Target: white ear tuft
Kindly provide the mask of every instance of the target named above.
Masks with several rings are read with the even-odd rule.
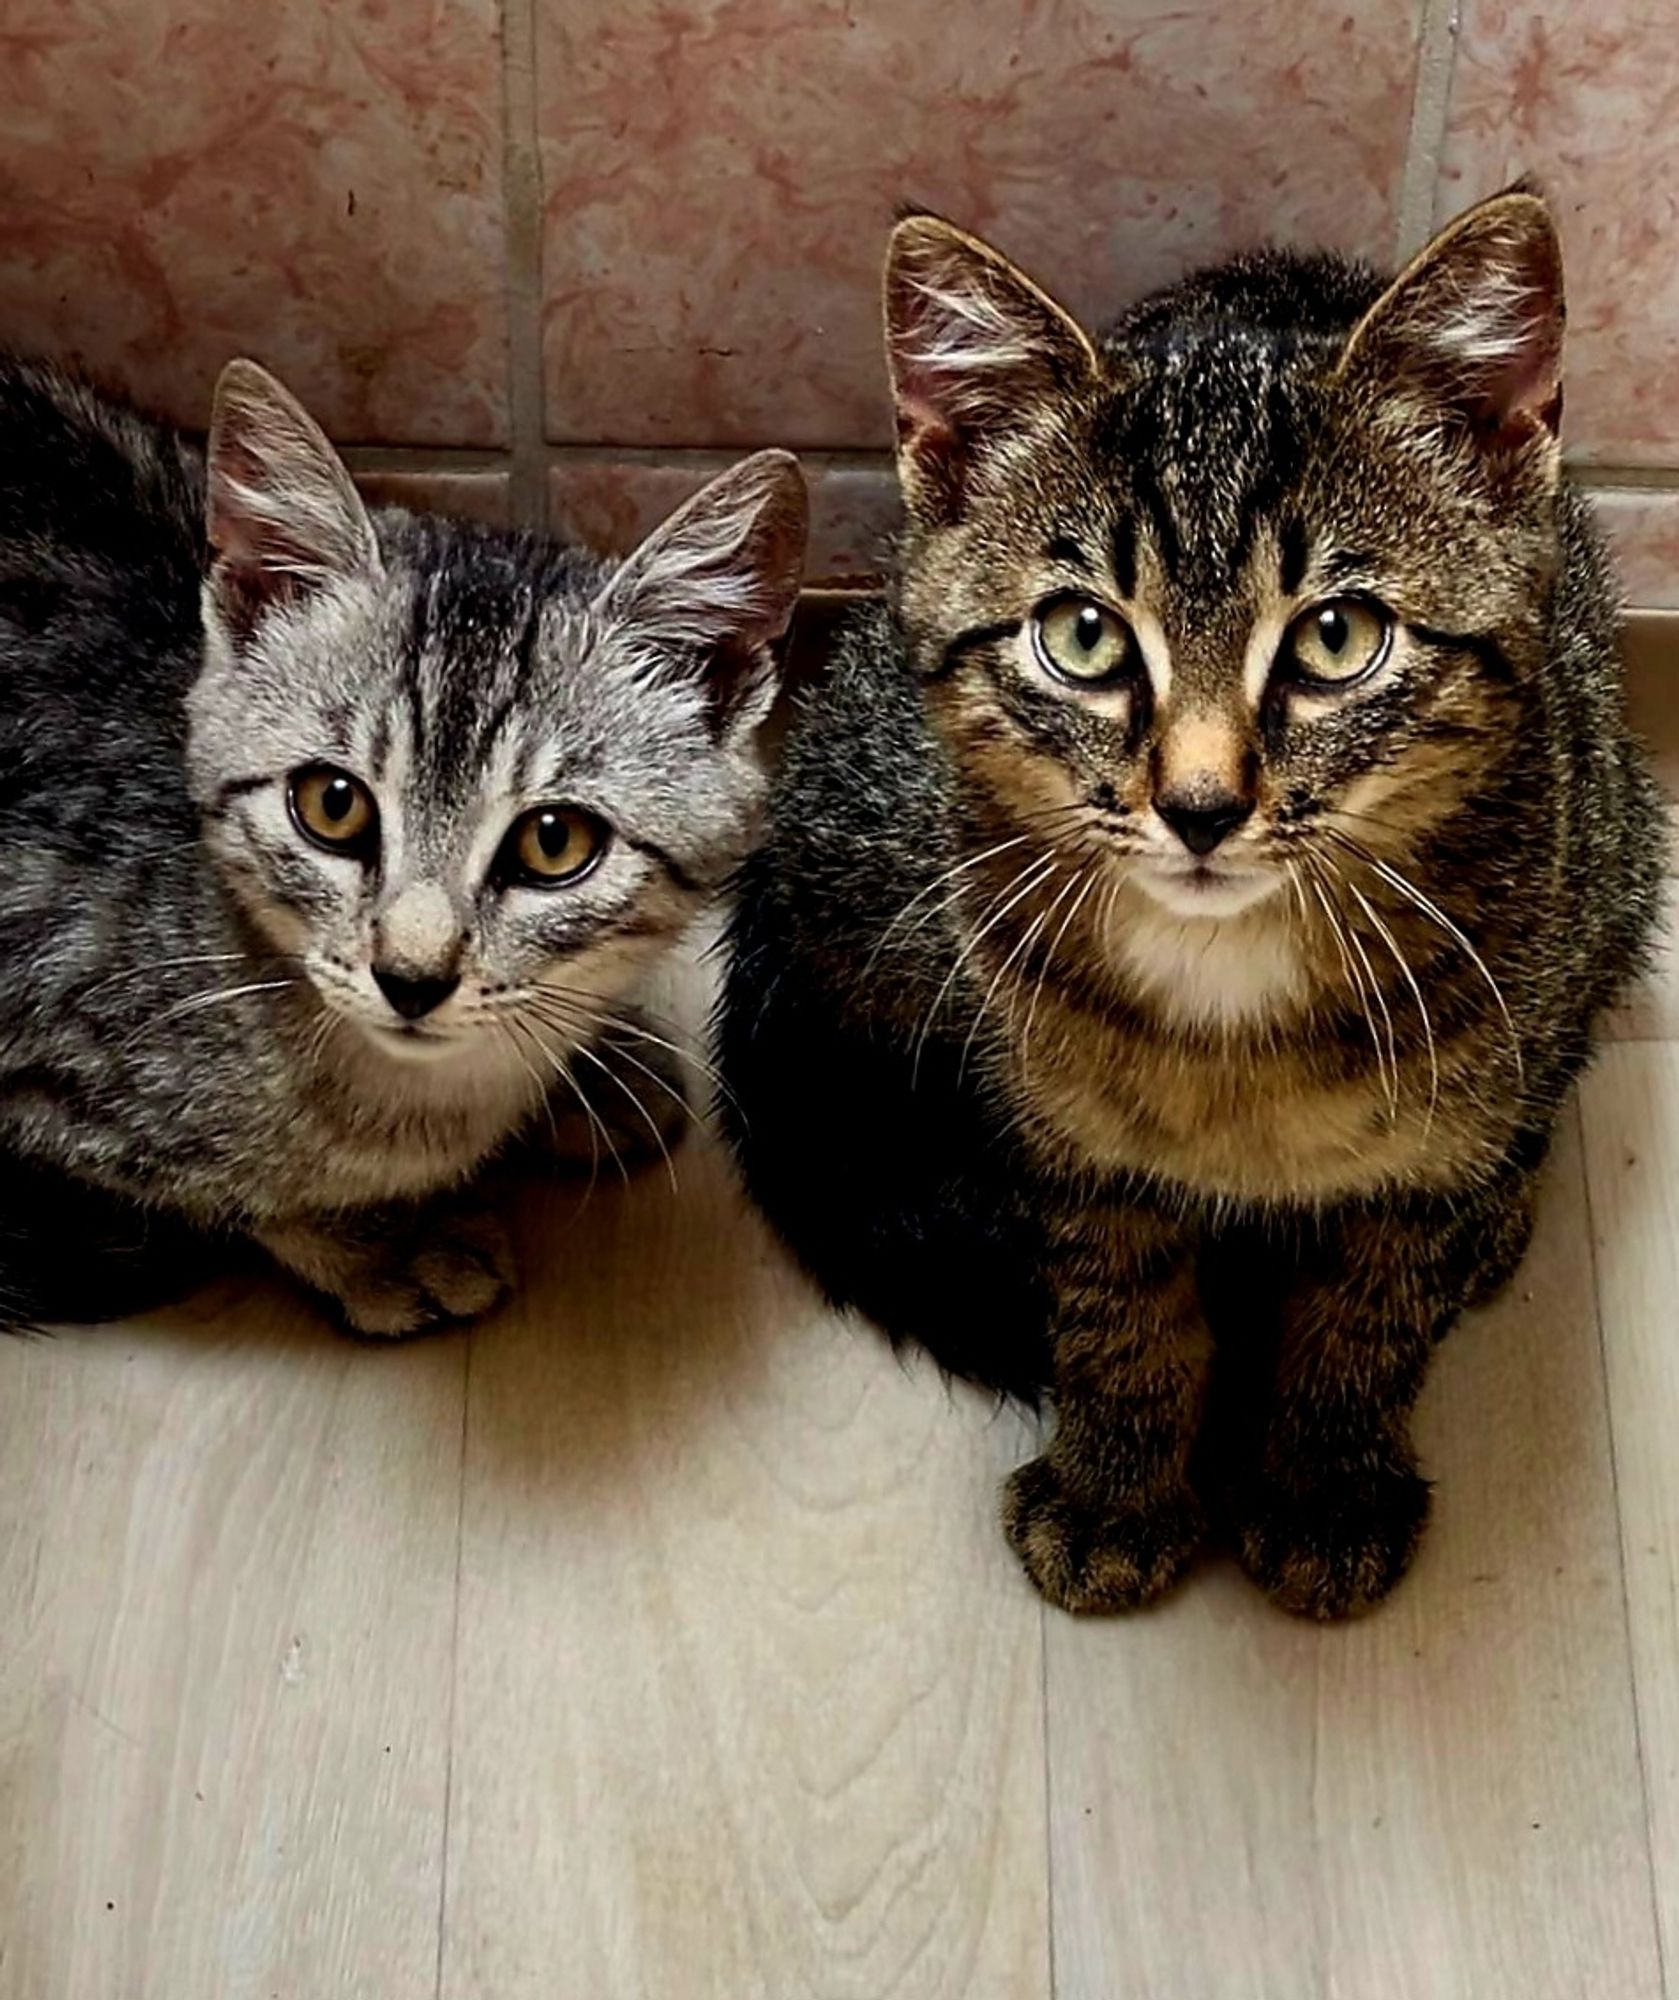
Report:
[[[338,578],[381,571],[377,543],[367,512],[342,464],[324,434],[285,387],[254,362],[240,358],[225,366],[216,387],[207,453],[207,532],[213,558],[211,586],[215,601],[236,632],[244,633],[274,604],[296,600]]]
[[[787,631],[799,594],[808,528],[808,500],[802,472],[792,453],[766,449],[715,477],[650,534],[609,580],[594,607],[603,621],[627,637],[637,651],[659,661],[659,671],[691,674],[704,685],[709,713],[720,731],[760,721],[773,699],[776,681],[775,644]]]
[[[1554,448],[1561,407],[1561,367],[1565,312],[1560,244],[1549,211],[1541,197],[1520,186],[1477,205],[1448,225],[1405,270],[1354,330],[1340,365],[1341,378],[1364,382],[1380,396],[1400,400],[1425,421],[1446,420],[1481,451],[1506,457],[1534,444]]]
[[[1012,264],[985,244],[931,215],[913,215],[898,223],[889,246],[884,283],[887,347],[897,412],[901,476],[911,513],[946,520],[958,506],[965,466],[987,439],[1015,431],[1057,394],[1071,393],[1095,379],[1098,365],[1092,344],[1074,320]]]

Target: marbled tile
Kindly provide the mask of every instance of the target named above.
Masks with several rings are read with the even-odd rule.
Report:
[[[0,34],[0,343],[72,358],[183,422],[204,426],[215,370],[231,355],[250,352],[282,374],[336,437],[465,445],[502,442],[507,427],[497,0],[338,0],[329,5],[251,4],[251,0],[5,0]]]
[[[1436,212],[1442,217],[1521,174],[1535,175],[1555,201],[1564,239],[1570,293],[1566,433],[1576,454],[1605,463],[1671,463],[1679,453],[1679,62],[1674,58],[1679,19],[1670,0],[1466,0]]]
[[[550,472],[550,527],[558,534],[606,551],[626,552],[727,461],[656,461],[579,456],[563,458]],[[900,523],[896,480],[888,467],[825,466],[805,464],[811,499],[811,537],[805,573],[812,584],[873,576],[882,570],[888,546]]]
[[[1414,81],[1416,13],[1407,0],[975,0],[941,6],[872,0],[803,7],[790,0],[537,0],[540,122],[545,187],[547,428],[555,439],[681,446],[766,442],[846,448],[890,439],[879,330],[878,265],[896,204],[925,203],[993,238],[1078,311],[1102,318],[1145,288],[1233,247],[1269,237],[1390,255]]]
[[[371,506],[400,506],[414,512],[444,514],[503,527],[510,521],[509,480],[505,474],[492,472],[353,470],[356,486]]]
[[[1628,603],[1638,610],[1679,609],[1679,491],[1622,489],[1592,492],[1591,497],[1599,519],[1613,543]]]

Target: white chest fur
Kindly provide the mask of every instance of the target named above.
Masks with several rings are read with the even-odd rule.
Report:
[[[1290,1012],[1302,996],[1305,984],[1297,935],[1275,898],[1250,911],[1223,918],[1180,917],[1139,894],[1113,921],[1109,947],[1138,993],[1168,1018],[1185,1025],[1230,1029],[1257,1028]]]

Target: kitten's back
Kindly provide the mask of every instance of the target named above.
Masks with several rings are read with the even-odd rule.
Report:
[[[186,801],[179,768],[186,727],[182,699],[198,662],[201,476],[195,454],[163,427],[106,402],[90,389],[53,369],[8,359],[0,363],[0,841],[111,849],[108,824],[124,798],[141,802],[148,816],[185,825]]]

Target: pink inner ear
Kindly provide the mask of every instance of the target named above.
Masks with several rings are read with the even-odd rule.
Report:
[[[1551,314],[1545,301],[1534,301],[1540,312],[1523,331],[1523,337],[1515,349],[1489,368],[1484,391],[1489,416],[1496,426],[1524,429],[1537,425],[1555,431],[1561,416],[1561,321]]]
[[[955,446],[958,434],[946,411],[928,399],[913,393],[900,395],[896,408],[897,435],[902,446],[939,453]]]

